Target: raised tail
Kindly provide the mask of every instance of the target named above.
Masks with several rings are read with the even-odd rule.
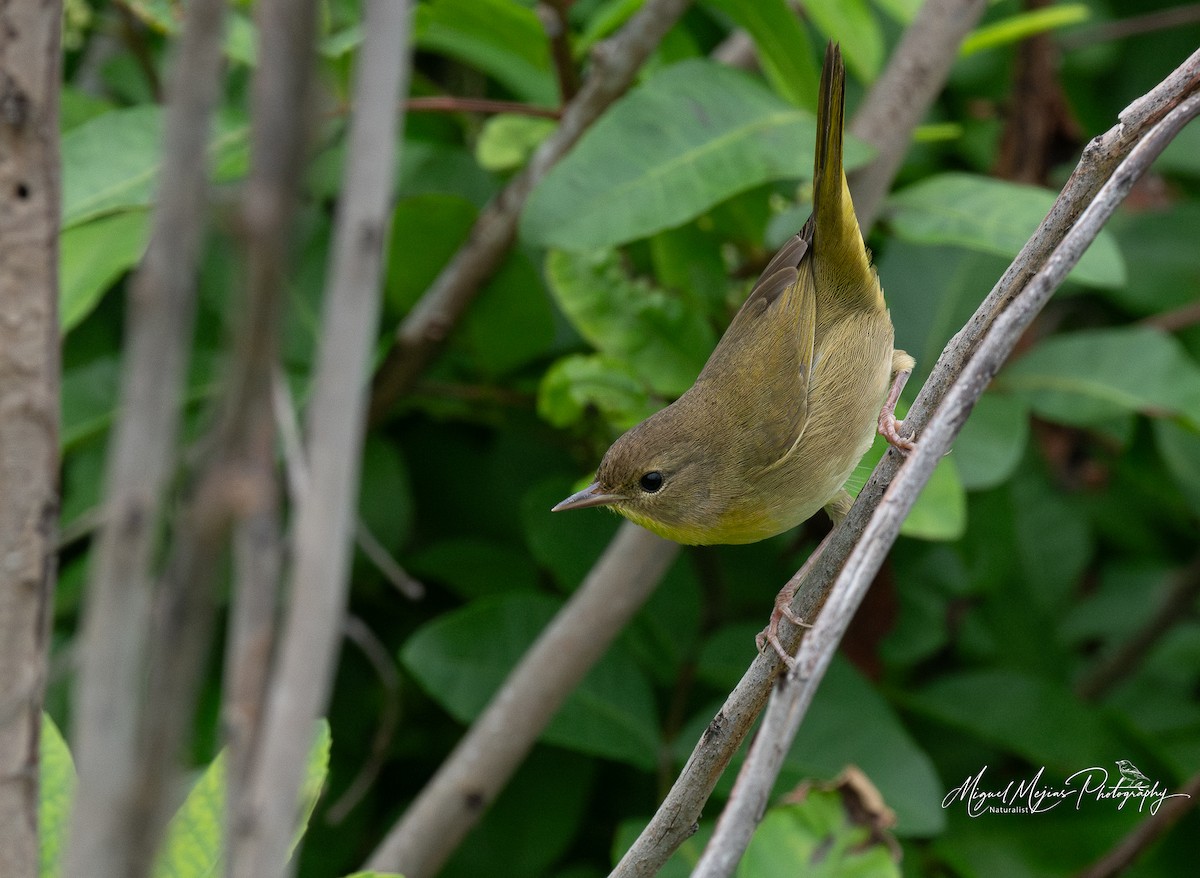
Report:
[[[822,70],[817,119],[817,135],[814,166],[813,231],[814,272],[818,291],[849,307],[876,309],[886,308],[877,276],[871,264],[855,214],[843,168],[843,143],[845,84],[845,69],[839,46],[831,42],[827,47]]]

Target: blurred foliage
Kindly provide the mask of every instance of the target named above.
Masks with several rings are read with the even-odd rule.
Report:
[[[612,438],[686,388],[769,255],[806,218],[818,50],[832,35],[847,53],[851,113],[919,5],[913,0],[804,3],[809,19],[799,25],[783,0],[706,0],[687,11],[639,79],[532,194],[516,246],[413,392],[367,433],[360,516],[381,545],[428,588],[421,602],[403,599],[364,555],[355,559],[351,612],[366,621],[402,676],[392,689],[348,643],[333,693],[328,781],[302,853],[301,875],[322,878],[357,869],[607,543],[617,519],[602,510],[551,516],[548,508],[589,474]],[[882,572],[817,697],[780,781],[780,792],[859,767],[895,815],[904,876],[1073,875],[1147,817],[1104,801],[1042,814],[971,816],[942,798],[985,767],[999,785],[1043,774],[1050,785],[1081,769],[1128,760],[1171,790],[1200,768],[1200,626],[1193,612],[1175,620],[1110,686],[1089,694],[1081,685],[1148,621],[1197,558],[1200,511],[1200,257],[1200,128],[1192,125],[1132,196],[988,390]],[[1090,0],[1029,14],[1014,0],[994,2],[907,158],[871,242],[897,327],[897,342],[919,360],[913,389],[1039,221],[1085,143],[1196,48],[1198,28],[1123,29],[1120,22],[1171,4],[1141,0]],[[749,662],[774,595],[827,528],[821,519],[754,546],[685,551],[651,601],[570,700],[445,875],[598,877],[651,812],[723,696]],[[144,248],[157,177],[162,110],[155,102],[181,16],[177,0],[77,3],[69,4],[63,99],[64,217],[62,247],[64,530],[54,643],[57,656],[71,651],[116,393],[128,275]],[[465,238],[480,210],[553,127],[542,120],[458,112],[409,114],[395,199],[381,346]],[[451,95],[555,106],[559,88],[532,0],[423,0],[417,8],[414,95]],[[228,74],[210,151],[215,187],[187,399],[189,441],[206,425],[239,306],[242,251],[232,205],[248,156],[247,90],[255,59],[252,7],[236,3],[227,36]],[[355,0],[323,0],[320,45],[322,102],[294,245],[283,363],[299,406],[306,400],[360,24]],[[818,791],[769,813],[739,875],[765,876],[824,851],[824,875],[897,875],[897,868],[832,791]],[[1049,162],[1048,189],[994,178],[1012,100],[1017,38],[1051,28],[1067,117],[1049,121],[1072,133]],[[577,0],[568,11],[574,58],[586,69],[588,46],[622,26],[638,0]],[[1200,818],[1194,813],[1143,856],[1129,874],[1172,877],[1192,870]],[[372,738],[389,701],[401,712],[373,785],[336,826],[326,812],[371,760]],[[756,37],[764,75],[729,71],[706,56],[737,25]],[[197,766],[215,758],[220,661],[214,656],[194,739]],[[61,738],[46,736],[53,790],[71,777]],[[69,725],[68,677],[55,676],[49,712]],[[696,862],[707,821],[668,869]],[[53,796],[43,804],[44,822],[66,806]],[[865,162],[870,152],[851,143],[848,162]]]

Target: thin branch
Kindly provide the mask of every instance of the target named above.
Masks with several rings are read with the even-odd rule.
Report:
[[[324,710],[334,670],[349,582],[349,565],[366,405],[365,389],[381,304],[380,287],[398,135],[400,97],[407,89],[410,48],[411,5],[393,0],[369,0],[366,7],[366,37],[358,60],[344,184],[335,231],[308,424],[310,485],[297,509],[288,608],[256,755],[247,787],[248,824],[239,823],[236,855],[231,851],[228,875],[245,878],[285,874],[295,826],[295,810],[315,722]],[[302,16],[308,18],[292,46],[295,70],[305,69],[312,54],[312,4],[307,4]]]
[[[394,346],[376,373],[370,418],[378,421],[409,388],[438,351],[485,281],[497,270],[515,240],[519,215],[532,189],[575,143],[602,112],[629,88],[646,58],[683,12],[691,0],[649,0],[617,36],[594,46],[591,72],[581,91],[564,109],[559,127],[539,147],[528,164],[483,211],[465,242],[398,327]]]
[[[1187,618],[1200,592],[1200,557],[1173,578],[1167,595],[1152,617],[1129,637],[1114,653],[1095,665],[1077,684],[1076,691],[1083,700],[1094,700],[1101,698],[1127,677],[1138,669],[1142,660],[1162,638],[1165,633]]]
[[[408,878],[429,878],[435,874],[492,802],[529,751],[558,708],[647,599],[677,553],[679,547],[626,522],[572,598],[537,639],[450,756],[371,857],[365,869],[400,872]]]
[[[561,110],[518,102],[483,98],[462,97],[449,95],[443,96],[411,96],[406,102],[407,112],[475,112],[495,114],[506,113],[557,119],[561,116]]]
[[[885,70],[870,90],[851,123],[850,132],[875,147],[878,153],[873,161],[849,175],[855,209],[864,230],[873,225],[886,195],[902,164],[915,129],[925,117],[944,84],[955,61],[963,38],[978,22],[987,6],[986,0],[926,0],[906,29]]]
[[[918,443],[896,473],[833,585],[826,604],[800,642],[795,668],[773,694],[761,729],[742,768],[735,793],[727,805],[693,878],[717,878],[731,874],[758,822],[785,755],[852,616],[899,533],[900,526],[941,458],[947,453],[975,403],[1007,359],[1023,333],[1120,204],[1132,185],[1183,126],[1200,112],[1200,95],[1192,95],[1179,104],[1138,143],[1098,192],[1037,273],[992,315],[988,332],[976,347],[938,406],[931,411],[926,399],[921,410],[925,418]],[[957,336],[941,357],[943,362],[962,350],[967,341]],[[874,505],[861,499],[855,505]]]
[[[1128,867],[1189,810],[1195,806],[1200,796],[1200,772],[1190,778],[1178,792],[1162,802],[1157,811],[1138,823],[1117,845],[1089,867],[1078,874],[1077,878],[1112,878],[1126,874]]]
[[[574,0],[543,0],[536,5],[536,12],[550,43],[550,52],[559,85],[560,101],[563,105],[569,103],[579,91],[579,75],[574,62],[570,45],[567,13]]]
[[[1190,4],[1150,12],[1127,18],[1109,21],[1090,26],[1077,28],[1061,37],[1061,45],[1065,51],[1073,51],[1100,43],[1110,42],[1157,31],[1183,28],[1200,22],[1200,4]]]
[[[1198,51],[1150,93],[1132,104],[1121,115],[1121,123],[1091,143],[1050,213],[977,311],[948,347],[904,420],[908,428],[919,434],[932,412],[942,403],[947,391],[985,335],[996,313],[1042,264],[1117,165],[1154,123],[1200,84],[1200,55]],[[756,719],[782,663],[772,654],[758,655],[705,732],[659,810],[613,872],[613,876],[649,876],[655,874],[673,851],[694,832],[700,813],[720,775]],[[800,618],[814,619],[829,592],[830,584],[861,537],[871,514],[901,465],[898,454],[886,454],[843,522],[833,530],[819,548],[819,553],[791,581],[799,587],[792,608]],[[780,637],[786,647],[793,650],[802,632],[784,621]]]
[[[1165,312],[1150,316],[1141,321],[1143,325],[1150,326],[1167,333],[1175,333],[1200,323],[1200,302],[1193,302]]]
[[[351,783],[337,800],[330,804],[326,812],[326,822],[335,825],[340,824],[369,790],[387,759],[389,748],[399,723],[400,711],[400,678],[392,654],[366,623],[356,616],[348,615],[343,626],[344,636],[361,651],[375,672],[384,691],[384,701],[378,717],[368,756]]]
[[[61,181],[59,122],[61,6],[60,2],[0,6],[0,199],[0,679],[0,874],[14,878],[33,878],[39,874],[39,751],[55,578],[55,549],[58,514],[59,376],[58,272]]]
[[[165,741],[150,759],[141,747],[153,721],[143,703],[153,582],[153,557],[164,499],[172,472],[195,309],[195,277],[205,224],[207,141],[221,84],[221,39],[225,4],[219,0],[199,0],[190,5],[179,45],[166,112],[160,191],[150,244],[131,286],[120,402],[109,448],[104,509],[85,605],[79,675],[75,685],[74,752],[79,778],[64,869],[65,876],[124,876],[144,874],[162,823],[164,789],[182,732]],[[155,709],[173,711],[174,701]]]

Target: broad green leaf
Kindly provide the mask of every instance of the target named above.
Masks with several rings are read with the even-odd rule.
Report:
[[[803,7],[805,12],[827,38],[839,42],[848,68],[863,82],[871,82],[877,77],[882,66],[884,55],[884,44],[883,33],[867,0],[806,0]]]
[[[600,352],[628,363],[655,392],[677,397],[690,387],[717,342],[715,334],[700,308],[681,297],[655,288],[647,280],[630,277],[616,251],[577,253],[553,250],[546,257],[546,278],[555,299],[580,334]]]
[[[485,122],[476,145],[476,156],[480,166],[489,171],[502,172],[511,171],[522,167],[538,146],[556,127],[557,123],[550,119],[514,114],[501,113],[490,118]]]
[[[910,23],[925,0],[875,0],[876,4],[896,21],[902,24]]]
[[[222,750],[201,775],[168,825],[153,871],[154,878],[208,878],[219,873],[223,857],[223,836],[226,799],[225,754]],[[329,725],[324,719],[317,724],[313,744],[309,752],[304,780],[300,792],[297,831],[292,843],[293,851],[303,835],[328,772],[330,743]]]
[[[1093,557],[1094,541],[1090,521],[1070,499],[1050,484],[1040,472],[1027,468],[1017,474],[1011,485],[1013,517],[1018,557],[1023,573],[1024,583],[1039,606],[1050,612],[1060,613],[1065,610],[1076,590],[1086,567]]]
[[[532,194],[522,217],[521,236],[528,243],[577,251],[606,247],[642,238],[692,219],[732,196],[765,182],[810,176],[816,132],[814,117],[789,105],[746,74],[695,58],[667,68],[618,102],[587,132],[573,151],[553,168]],[[847,165],[862,161],[868,154],[862,145],[847,141]]]
[[[573,54],[577,59],[584,58],[595,43],[611,35],[626,23],[644,5],[644,0],[601,0],[589,16],[582,32],[573,42]],[[573,6],[572,12],[581,7]]]
[[[1029,434],[1029,407],[1021,400],[995,393],[985,393],[979,400],[970,414],[954,444],[952,459],[956,465],[964,488],[970,492],[994,487],[1006,481],[1012,474],[1021,460]]]
[[[801,25],[799,17],[785,0],[708,0],[708,4],[726,13],[752,37],[759,51],[759,58],[767,75],[777,91],[795,105],[815,112],[818,101],[819,78],[818,73],[819,63],[814,54],[809,36]]]
[[[1180,231],[1200,228],[1200,202],[1180,200],[1163,209],[1146,211],[1121,210],[1114,216],[1109,226],[1129,264],[1136,267],[1124,285],[1105,291],[1105,296],[1136,316],[1148,316],[1195,304],[1200,286],[1200,263],[1190,247],[1181,245]],[[1183,132],[1200,131],[1200,126],[1188,125]]]
[[[61,857],[67,835],[76,779],[71,755],[61,733],[49,715],[43,714],[40,744],[38,829],[39,839],[39,878],[57,878],[61,871]]]
[[[558,88],[551,66],[545,33],[533,10],[507,0],[434,0],[416,7],[415,40],[418,49],[443,53],[475,67],[493,77],[521,99],[544,106],[555,106],[559,99]]]
[[[533,592],[539,589],[539,572],[529,554],[520,547],[501,542],[468,537],[453,537],[439,540],[416,554],[406,557],[406,569],[424,582],[441,582],[460,597],[469,600],[488,595],[520,590]],[[502,576],[497,576],[497,571],[504,571]]]
[[[1129,413],[1175,418],[1193,430],[1200,430],[1200,364],[1190,357],[1176,339],[1150,327],[1134,326],[1111,329],[1082,331],[1050,337],[1007,367],[998,377],[997,386],[1027,401],[1039,415],[1053,421],[1090,428]]]
[[[118,392],[120,366],[117,357],[113,356],[101,357],[82,365],[66,369],[63,374],[61,392],[62,422],[60,432],[60,442],[65,452],[81,441],[106,429],[111,422]]]
[[[1090,18],[1091,12],[1085,4],[1076,3],[1055,5],[1045,8],[1021,12],[978,28],[966,36],[960,47],[960,55],[964,57],[978,52],[1011,44],[1044,32],[1084,22]]]
[[[65,334],[87,317],[119,277],[137,265],[143,255],[149,236],[149,212],[142,210],[132,210],[111,214],[68,229],[60,235],[60,331]]]
[[[489,280],[469,308],[451,342],[452,348],[466,352],[477,371],[489,377],[504,376],[545,356],[553,346],[555,337],[555,318],[550,300],[538,271],[523,252],[514,249]]]
[[[592,481],[590,472],[587,477],[573,483],[566,477],[547,478],[527,488],[521,499],[521,522],[525,542],[531,555],[539,565],[550,573],[556,586],[564,592],[572,592],[578,588],[615,533],[621,518],[611,510],[593,510],[597,514],[549,514],[555,504]]]
[[[634,371],[622,361],[600,354],[570,355],[555,362],[546,372],[539,385],[537,406],[539,416],[554,426],[561,428],[580,422],[590,410],[596,410],[615,430],[624,431],[654,413],[657,408],[650,400],[644,383]]]
[[[63,189],[62,229],[67,229],[103,214],[147,206],[152,204],[157,175],[161,162],[162,130],[162,108],[153,104],[108,111],[65,133],[62,139]],[[208,156],[215,166],[229,163],[230,174],[236,171],[234,158],[247,150],[248,126],[233,120],[222,120],[209,143]]]
[[[810,789],[802,802],[782,805],[770,809],[757,828],[736,872],[737,878],[791,878],[799,874],[813,878],[900,878],[901,872],[887,844],[875,837],[873,827],[856,823],[850,814],[841,794],[836,791]]]
[[[407,312],[418,300],[468,235],[478,213],[471,203],[456,195],[425,194],[401,199],[393,211],[390,231],[389,256],[385,280],[385,297],[388,304],[400,314]]]
[[[1160,454],[1179,490],[1187,500],[1194,514],[1200,516],[1200,432],[1187,428],[1168,420],[1157,420],[1154,424],[1155,441]]]
[[[923,244],[952,244],[1011,258],[1015,257],[1053,205],[1056,196],[1048,190],[969,174],[955,172],[937,175],[906,188],[888,199],[888,214],[891,224],[899,238]],[[1102,230],[1069,276],[1078,282],[1102,288],[1115,287],[1125,284],[1126,272],[1121,255],[1111,234]]]
[[[400,548],[407,539],[412,526],[414,505],[413,492],[407,464],[397,443],[386,440],[378,434],[369,434],[365,439],[362,452],[359,498],[359,513],[365,526],[388,549],[394,551]]]
[[[964,670],[917,690],[897,696],[908,709],[971,735],[984,743],[998,746],[1031,762],[1054,770],[1071,772],[1087,766],[1106,763],[1125,748],[1101,715],[1085,706],[1063,684],[1008,669]]]
[[[511,670],[561,607],[560,601],[539,594],[513,593],[480,600],[425,624],[408,640],[401,653],[402,661],[426,691],[458,720],[467,724],[478,716]],[[645,770],[655,767],[659,743],[653,693],[643,673],[619,646],[611,648],[567,699],[544,732],[541,740],[585,753],[626,762]]]

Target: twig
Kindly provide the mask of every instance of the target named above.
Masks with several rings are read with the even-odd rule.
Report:
[[[1090,144],[1052,210],[984,302],[948,347],[905,418],[907,427],[918,434],[988,330],[995,315],[1045,260],[1120,160],[1127,155],[1135,142],[1174,105],[1200,84],[1200,55],[1198,51],[1158,86],[1121,113],[1122,122]],[[768,689],[782,665],[772,654],[757,657],[707,729],[658,811],[615,870],[613,876],[652,876],[676,848],[693,833],[702,808],[721,773],[744,738],[766,700]],[[792,608],[799,617],[811,619],[821,606],[835,576],[862,535],[869,517],[901,465],[897,455],[887,454],[860,493],[858,501],[820,547],[820,556],[792,580],[799,585]],[[793,649],[802,633],[785,621],[780,635],[785,646]]]
[[[586,674],[633,615],[640,609],[677,553],[678,547],[626,522],[570,601],[537,639],[431,781],[371,857],[365,869],[400,872],[408,878],[428,878],[435,874],[507,782],[563,701]]]
[[[365,35],[355,79],[355,106],[348,137],[348,157],[328,279],[312,399],[308,409],[310,485],[297,509],[288,608],[256,754],[246,790],[251,822],[240,826],[237,858],[231,852],[229,876],[247,878],[285,874],[295,826],[295,806],[304,774],[313,727],[327,701],[344,614],[366,401],[365,389],[380,307],[380,281],[397,139],[399,98],[407,90],[411,6],[394,0],[368,0]],[[306,69],[312,52],[312,4],[307,4],[291,50],[296,71]],[[294,113],[304,102],[296,101],[286,109]]]
[[[1186,812],[1195,806],[1200,796],[1200,772],[1188,780],[1175,796],[1165,800],[1155,813],[1140,822],[1112,849],[1089,867],[1078,874],[1077,878],[1112,878],[1126,873],[1127,868],[1158,838],[1174,825]]]
[[[1131,17],[1078,28],[1062,36],[1061,43],[1064,50],[1073,51],[1100,43],[1115,41],[1160,30],[1182,28],[1200,21],[1200,4],[1191,4],[1154,11]]]
[[[399,704],[400,680],[393,655],[366,623],[356,616],[347,614],[343,628],[344,636],[359,648],[377,675],[384,691],[384,700],[378,718],[368,757],[351,783],[337,800],[330,804],[326,812],[326,822],[335,825],[340,824],[371,787],[388,755],[388,750],[399,722],[400,710]]]
[[[963,38],[978,22],[987,6],[986,0],[927,0],[905,31],[884,72],[869,91],[850,124],[850,132],[875,147],[878,152],[874,161],[849,175],[855,210],[864,229],[873,225],[887,193],[901,166],[914,130],[923,119],[943,86],[955,61]]]
[[[39,749],[56,569],[55,548],[58,517],[59,369],[58,274],[61,179],[59,124],[61,2],[0,6],[0,202],[0,682],[0,874],[14,878],[33,878],[39,874]]]
[[[410,97],[406,102],[407,112],[475,112],[495,114],[506,113],[557,119],[562,114],[559,109],[538,106],[514,101],[453,96],[422,96]]]
[[[467,239],[397,329],[394,346],[377,372],[370,409],[371,420],[379,420],[408,389],[441,346],[485,280],[495,272],[515,240],[519,215],[531,190],[615,99],[626,91],[646,58],[689,4],[691,0],[649,0],[617,36],[594,46],[592,70],[582,89],[564,109],[559,127],[538,148],[528,164],[482,212]]]
[[[1138,668],[1142,660],[1166,632],[1186,618],[1200,592],[1200,559],[1196,559],[1175,577],[1165,598],[1153,616],[1127,639],[1114,653],[1095,665],[1077,684],[1076,691],[1083,700],[1098,700]]]
[[[1150,316],[1141,321],[1143,325],[1150,326],[1168,333],[1174,333],[1200,323],[1200,302],[1194,302],[1162,313]]]
[[[195,275],[204,231],[208,134],[221,83],[221,38],[225,4],[219,0],[199,0],[190,6],[179,45],[166,112],[161,185],[150,244],[131,287],[120,403],[109,450],[103,518],[86,599],[81,660],[75,691],[74,752],[79,778],[64,876],[127,876],[145,873],[163,820],[164,786],[183,731],[172,728],[152,758],[144,758],[139,739],[152,731],[150,713],[143,705],[143,677],[146,672],[155,547],[164,497],[172,472],[195,307]],[[186,706],[173,699],[157,710],[186,712]]]
[[[560,100],[563,105],[570,102],[579,91],[579,77],[572,55],[569,38],[569,26],[567,20],[567,12],[576,0],[543,0],[536,5],[536,13],[550,42],[550,51],[559,85]]]
[[[1200,112],[1200,95],[1192,95],[1179,104],[1137,144],[1085,209],[1037,273],[994,314],[991,325],[938,406],[924,418],[920,439],[889,485],[832,588],[825,606],[800,642],[796,668],[773,694],[761,730],[744,764],[734,793],[695,872],[693,878],[716,878],[730,874],[747,845],[786,754],[845,629],[897,535],[902,522],[942,457],[947,453],[977,399],[1007,359],[1022,334],[1101,229],[1137,179],[1183,126]],[[964,342],[957,337],[942,356],[943,361]],[[922,411],[929,412],[928,401]]]

